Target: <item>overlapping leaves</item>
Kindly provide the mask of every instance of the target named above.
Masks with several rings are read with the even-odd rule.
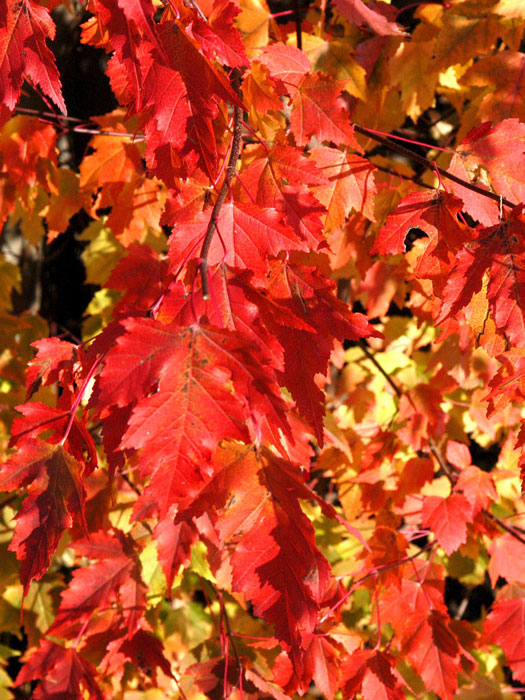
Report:
[[[523,635],[508,636],[507,627],[523,627],[523,567],[508,565],[522,553],[516,482],[525,441],[521,420],[525,296],[522,204],[525,141],[519,103],[508,86],[500,106],[484,89],[498,67],[519,86],[519,11],[487,1],[488,14],[469,2],[420,7],[411,46],[389,4],[342,0],[312,8],[303,22],[305,51],[297,25],[275,25],[265,2],[170,2],[90,0],[82,40],[108,52],[107,73],[121,108],[96,120],[99,129],[77,173],[58,167],[54,128],[17,116],[2,128],[2,219],[18,225],[29,241],[58,236],[82,207],[95,219],[83,236],[89,243],[84,259],[99,264],[89,281],[106,284],[97,300],[104,306],[91,344],[42,339],[27,374],[28,400],[11,426],[11,443],[18,451],[1,467],[0,489],[23,495],[9,547],[19,560],[23,599],[56,561],[75,562],[70,581],[56,600],[54,620],[26,662],[16,684],[43,679],[33,697],[103,697],[121,686],[154,684],[168,698],[188,664],[200,690],[212,698],[233,693],[279,698],[307,691],[312,680],[326,696],[400,697],[431,691],[446,699],[473,677],[479,649],[498,643],[515,678],[523,681]],[[436,88],[456,107],[474,129],[457,147],[449,168],[454,184],[423,188],[384,155],[370,159],[371,146],[351,126],[355,114],[385,130],[401,126],[405,113],[415,118],[433,103]],[[1,121],[14,109],[25,79],[65,113],[58,74],[46,41],[55,31],[46,5],[23,0],[0,3]],[[494,586],[502,575],[507,581],[485,622],[482,635],[444,605],[444,576],[483,577],[486,570]],[[494,475],[480,468],[466,447],[470,436],[487,444],[506,434]],[[387,73],[424,47],[431,88]],[[194,625],[188,623],[197,584],[210,610]],[[378,314],[378,331],[342,297]],[[476,115],[510,117],[499,124],[476,124]],[[220,629],[193,640],[209,625],[217,612]],[[398,318],[390,303],[404,305],[410,313]],[[477,56],[494,45],[494,56]]]

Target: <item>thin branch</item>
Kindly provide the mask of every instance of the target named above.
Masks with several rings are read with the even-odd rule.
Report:
[[[359,345],[367,357],[386,380],[400,399],[404,394],[415,409],[415,407],[408,392],[404,393],[392,378],[385,370],[370,351],[364,341],[360,339]],[[456,475],[452,471],[447,463],[443,458],[435,442],[431,436],[428,437],[429,446],[430,450],[453,485],[457,479]]]
[[[511,526],[507,525],[503,520],[484,509],[483,508],[483,513],[491,520],[496,523],[504,530],[520,542],[525,545],[525,539],[516,529]]]
[[[403,558],[395,562],[379,566],[369,571],[360,578],[354,581],[351,587],[320,619],[320,624],[326,620],[330,613],[334,611],[344,603],[348,598],[363,582],[371,577],[375,577],[378,575],[397,568],[417,558],[426,552],[432,550],[435,546],[435,542],[427,542],[419,551],[412,555]],[[340,578],[346,578],[346,576],[341,576]]]
[[[299,4],[299,0],[294,0],[294,14],[296,33],[296,38],[297,48],[302,51],[302,21]]]
[[[238,651],[236,647],[234,636],[232,632],[228,615],[225,606],[223,596],[221,591],[216,590],[216,594],[219,602],[221,612],[225,625],[227,634],[230,640],[238,666],[240,670],[243,668],[241,660]]]
[[[363,340],[359,340],[359,344],[364,353],[376,368],[383,376],[390,385],[398,397],[401,398],[403,394],[401,390],[397,385],[392,378],[384,369],[380,364],[375,357],[369,350],[367,346]]]
[[[470,190],[508,207],[513,208],[517,205],[509,200],[469,182],[446,171],[429,159],[419,155],[392,140],[396,137],[386,138],[374,131],[353,122],[354,130],[423,166],[434,169],[443,177],[452,181]],[[35,116],[48,123],[57,123],[63,128],[74,132],[123,138],[130,138],[135,141],[143,141],[145,136],[125,132],[107,131],[92,126],[74,126],[73,122],[86,124],[85,120],[27,108],[17,107],[14,112]],[[294,12],[298,29],[297,39],[298,45],[302,42],[300,15],[301,9],[298,13]],[[223,203],[229,186],[226,181],[225,185],[226,189],[219,210]],[[210,244],[216,225],[216,221],[210,234]],[[396,173],[396,175],[405,179],[413,179]],[[213,219],[213,215],[206,235],[208,235]],[[236,141],[236,133],[234,128],[234,146]],[[234,116],[240,109],[234,108]],[[87,121],[88,125],[94,123]],[[232,157],[228,164],[232,163]],[[422,187],[426,185],[419,183]]]
[[[200,7],[197,1],[198,0],[186,0],[186,4],[194,9],[200,17],[204,22],[208,22],[208,19]]]
[[[127,470],[126,472],[122,471],[118,473],[122,478],[128,485],[138,496],[142,496],[142,492],[138,486],[132,482],[133,481],[129,478]]]
[[[429,144],[424,142],[415,140],[415,139],[402,136],[395,134],[391,134],[384,132],[376,130],[369,130],[377,135],[392,139],[396,141],[401,141],[408,144],[413,145],[420,146],[429,149],[436,150],[454,155],[455,151],[451,148],[434,145]]]
[[[359,345],[367,357],[386,380],[400,399],[404,395],[413,407],[416,409],[409,392],[403,392],[390,375],[388,374],[370,351],[364,341],[360,339]],[[457,477],[443,457],[437,445],[429,434],[428,441],[430,450],[436,459],[442,469],[452,484],[456,484]]]
[[[43,122],[62,127],[64,131],[72,132],[132,139],[138,142],[144,141],[146,137],[134,133],[103,130],[99,127],[93,121],[69,116],[55,114],[51,112],[44,111],[17,106],[14,110],[16,114],[20,114],[30,116],[34,116]]]
[[[441,453],[435,442],[431,436],[428,436],[428,440],[430,449],[432,453],[438,462],[441,468],[447,476],[450,482],[454,485],[457,480],[457,476],[451,469],[447,463],[443,458]]]
[[[185,700],[187,700],[187,697],[179,681],[176,677],[177,676],[173,676],[173,678],[180,694],[182,699]]]
[[[374,167],[378,170],[394,177],[397,177],[406,181],[414,182],[414,176],[410,176],[389,168],[384,166],[373,163]],[[419,182],[418,185],[420,187],[431,190],[436,190],[433,186],[423,182]]]
[[[234,109],[234,119],[232,145],[229,159],[224,180],[212,212],[206,232],[200,255],[200,270],[202,282],[202,293],[205,300],[209,299],[208,268],[208,264],[207,260],[213,237],[217,228],[217,224],[219,216],[221,210],[236,174],[236,165],[241,149],[243,121],[243,108],[235,106]],[[238,79],[234,77],[232,83],[236,89],[236,83]]]
[[[479,194],[511,208],[518,206],[507,199],[471,183],[448,172],[427,158],[419,155],[390,139],[384,137],[367,128],[353,122],[353,127],[355,131],[372,139],[398,153],[426,167],[435,169],[443,177]]]
[[[400,399],[404,394],[413,406],[409,392],[403,392],[388,373],[384,369],[367,347],[362,339],[358,343],[366,356],[387,381]],[[428,440],[430,450],[451,483],[453,487],[457,481],[457,476],[444,458],[436,443],[433,438],[429,435]],[[481,511],[485,516],[497,524],[504,530],[521,543],[525,545],[525,537],[513,527],[508,525],[501,519],[494,515],[488,510],[484,508]]]
[[[94,361],[81,386],[74,400],[71,408],[68,422],[65,429],[63,437],[60,444],[64,445],[68,437],[75,420],[76,412],[86,390],[97,369],[107,353],[106,351]]]
[[[17,499],[19,495],[18,491],[13,492],[15,493],[8,494],[5,498],[0,501],[0,509],[1,509],[8,505]]]

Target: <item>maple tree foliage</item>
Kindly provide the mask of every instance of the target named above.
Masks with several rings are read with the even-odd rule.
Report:
[[[295,695],[329,698],[515,698],[525,680],[525,426],[525,200],[524,5],[514,0],[455,0],[417,4],[331,0],[280,3],[261,0],[87,0],[86,5],[55,0],[0,0],[0,225],[0,333],[2,566],[0,576],[1,698],[286,698]],[[83,317],[82,337],[45,320],[37,303],[15,310],[22,267],[9,249],[9,235],[35,254],[71,236],[71,221],[84,220],[82,261],[93,295]],[[80,30],[80,44],[98,50],[117,107],[90,118],[70,117],[50,41],[63,17]],[[77,167],[64,153],[64,134],[91,134]],[[23,106],[33,92],[41,99],[39,110]]]

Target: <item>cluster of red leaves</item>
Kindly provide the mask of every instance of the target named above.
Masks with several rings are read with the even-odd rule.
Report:
[[[143,559],[147,539],[154,541],[168,599],[200,543],[206,546],[208,570],[220,593],[220,644],[211,642],[181,669],[196,678],[197,690],[213,698],[237,693],[263,699],[307,692],[312,680],[327,697],[403,698],[406,692],[432,691],[445,700],[471,681],[489,644],[500,644],[515,680],[525,681],[524,571],[522,530],[507,524],[490,508],[501,499],[493,476],[471,462],[469,449],[442,403],[465,389],[473,356],[480,362],[477,402],[488,432],[497,423],[509,429],[507,443],[524,469],[525,428],[514,434],[524,396],[525,338],[525,213],[525,125],[514,118],[478,126],[458,145],[447,172],[455,178],[447,188],[425,189],[409,180],[401,194],[396,172],[389,181],[365,154],[374,146],[354,134],[350,95],[332,75],[314,70],[305,52],[285,42],[286,35],[255,50],[234,0],[156,4],[148,0],[89,0],[82,40],[109,52],[107,74],[127,120],[118,112],[97,119],[101,129],[76,176],[57,169],[53,128],[16,116],[4,130],[2,222],[15,210],[16,196],[25,203],[18,218],[46,216],[51,236],[63,232],[69,215],[83,206],[98,221],[100,211],[112,209],[106,222],[125,252],[104,285],[121,293],[110,320],[88,345],[53,338],[39,340],[27,373],[28,395],[59,385],[55,405],[32,399],[17,408],[9,446],[18,448],[0,470],[0,490],[25,492],[10,547],[16,553],[24,596],[44,577],[66,533],[77,563],[46,636],[25,662],[16,684],[43,678],[33,697],[102,698],[126,683],[130,663],[141,680],[177,694],[180,656],[161,641],[159,610],[149,601]],[[0,1],[0,119],[5,122],[17,103],[23,80],[29,80],[65,113],[58,74],[45,40],[55,32],[47,7],[32,0]],[[377,318],[409,288],[409,307],[419,324],[443,329],[430,363],[416,376],[394,381],[369,349],[390,346],[394,332],[387,322],[374,325],[338,297],[336,283],[357,269],[363,281],[349,290]],[[491,582],[508,581],[482,627],[451,617],[444,600],[445,565],[435,555],[476,557],[489,542]],[[355,417],[353,428],[335,408],[325,416],[330,360],[343,369],[342,340],[363,350],[387,380],[381,390],[398,403],[390,425],[360,419],[374,403],[373,377],[341,373],[336,394]],[[404,34],[386,5],[336,0],[332,13],[372,34],[376,59],[386,39],[401,41]],[[268,624],[262,639],[234,643],[223,595]],[[359,588],[371,594],[373,634],[351,627],[352,596]],[[338,529],[340,545],[353,544],[351,570],[344,571],[344,556],[318,543],[319,520]],[[339,496],[336,509],[310,483],[310,465],[331,478]],[[144,243],[144,229],[162,226],[171,230],[165,251]],[[111,505],[120,497],[132,504],[129,522],[121,525]],[[434,537],[415,553],[408,531]],[[426,234],[408,251],[407,236],[413,228]],[[466,186],[483,170],[476,192]],[[129,131],[143,135],[144,144],[127,137]],[[371,54],[363,63],[372,75]]]

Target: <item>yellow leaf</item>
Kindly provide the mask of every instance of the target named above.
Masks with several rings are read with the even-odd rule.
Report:
[[[48,185],[51,196],[49,204],[43,213],[46,218],[48,229],[47,240],[51,241],[68,227],[70,218],[83,207],[87,207],[89,201],[86,195],[79,191],[79,176],[71,170],[64,168],[57,168],[49,160],[46,164],[48,168]]]
[[[461,87],[458,81],[458,71],[457,66],[451,66],[444,71],[439,74],[439,84],[445,88],[455,91],[460,91]]]
[[[366,70],[356,62],[352,55],[354,48],[352,42],[340,38],[329,40],[306,33],[303,39],[303,49],[311,62],[314,71],[321,71],[332,76],[342,83],[342,87],[350,94],[362,100],[366,100],[367,95],[366,78]]]
[[[201,540],[194,545],[192,551],[191,562],[189,568],[203,578],[215,584],[216,580],[209,566],[207,558],[207,549],[205,544]]]
[[[258,49],[262,48],[268,44],[269,36],[269,30],[271,19],[271,13],[265,0],[241,0],[241,12],[238,17],[236,22],[237,26],[243,34],[243,39],[248,57],[252,57]]]
[[[22,204],[21,199],[17,201],[14,211],[10,218],[11,224],[14,225],[18,224],[20,229],[27,241],[33,245],[37,246],[44,237],[46,233],[41,212],[46,207],[48,200],[48,195],[42,190],[37,190],[32,194],[36,195],[35,199],[29,202],[28,208]]]
[[[6,311],[10,310],[12,305],[11,295],[12,289],[19,289],[20,281],[20,272],[17,266],[7,261],[2,257],[0,257],[0,310]]]
[[[421,42],[412,41],[408,42],[403,42],[390,63],[392,78],[392,84],[400,85],[402,107],[405,113],[415,122],[424,111],[434,105],[434,96],[439,77],[438,69],[432,68],[432,60],[434,49],[434,40]]]
[[[165,186],[156,178],[139,178],[134,179],[123,186],[117,197],[112,211],[107,218],[107,225],[113,232],[121,244],[126,247],[137,242],[144,243],[149,232],[157,236],[163,235],[159,224],[163,212],[167,194]]]
[[[513,117],[525,122],[525,57],[523,53],[516,51],[503,51],[493,56],[487,56],[480,59],[466,72],[461,81],[462,85],[472,87],[479,95],[478,99],[477,120],[498,122]],[[483,92],[479,92],[480,88],[484,88]]]
[[[496,14],[500,15],[508,19],[525,19],[525,5],[523,0],[500,0],[492,10]]]
[[[405,115],[401,105],[401,99],[398,88],[391,87],[381,82],[369,83],[366,101],[358,100],[354,108],[352,119],[355,123],[364,124],[369,128],[385,132],[392,132],[405,121]],[[376,145],[371,139],[359,138],[359,141],[365,150]]]
[[[103,329],[112,319],[113,309],[121,294],[113,290],[101,289],[96,292],[90,302],[85,312],[87,317],[82,326],[83,331],[82,336],[85,341],[99,334]]]
[[[141,577],[144,582],[148,587],[152,595],[151,604],[153,606],[157,605],[160,598],[166,594],[167,585],[165,576],[159,563],[157,546],[154,541],[149,541],[139,555],[142,567]]]
[[[498,18],[490,12],[495,0],[473,0],[459,4],[443,14],[443,27],[436,39],[434,68],[441,70],[458,63],[463,64],[489,51],[504,31]]]
[[[442,476],[434,479],[431,483],[425,483],[421,490],[421,494],[428,496],[438,496],[443,498],[447,498],[451,493],[451,485],[449,480],[446,476]]]
[[[83,241],[89,241],[88,245],[82,253],[82,257],[86,270],[86,282],[92,284],[103,285],[107,280],[110,274],[122,256],[124,255],[125,249],[116,239],[112,232],[105,224],[105,219],[91,222],[78,238]]]
[[[257,61],[253,61],[250,68],[245,75],[242,87],[243,97],[249,111],[250,122],[255,130],[260,132],[263,139],[274,140],[276,131],[285,128],[286,118],[279,112],[282,108],[282,103],[277,91],[275,82],[270,78],[268,68]]]

